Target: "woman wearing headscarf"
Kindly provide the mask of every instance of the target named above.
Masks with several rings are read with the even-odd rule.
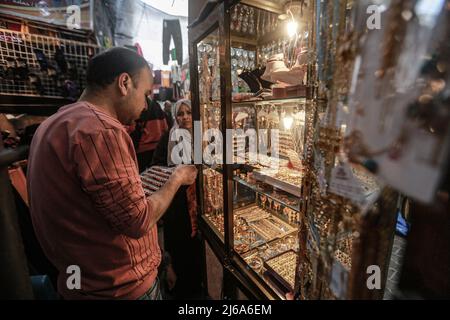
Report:
[[[195,183],[193,185],[179,189],[165,215],[163,220],[164,228],[164,248],[170,254],[172,261],[172,265],[177,278],[175,286],[172,291],[174,299],[190,299],[201,298],[202,291],[201,264],[201,243],[197,236],[197,210]],[[192,121],[191,104],[190,100],[179,100],[175,107],[175,122],[172,128],[162,136],[153,156],[152,165],[171,166],[179,164],[181,160],[185,163],[190,163],[192,158]],[[184,151],[190,149],[189,152],[179,152],[181,145]]]

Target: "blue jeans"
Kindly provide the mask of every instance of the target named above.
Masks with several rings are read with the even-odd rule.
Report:
[[[158,277],[157,277],[153,285],[145,294],[138,298],[138,300],[163,300],[160,288],[160,285]]]

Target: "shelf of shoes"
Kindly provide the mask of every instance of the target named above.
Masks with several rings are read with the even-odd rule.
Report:
[[[88,60],[100,50],[98,46],[86,43],[35,34],[18,32],[4,29],[0,29],[0,94],[56,98],[60,99],[66,97],[76,100],[85,84],[85,76]]]

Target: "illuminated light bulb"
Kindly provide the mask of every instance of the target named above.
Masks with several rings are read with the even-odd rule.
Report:
[[[290,130],[292,126],[294,120],[292,116],[287,116],[283,118],[283,122],[285,129]]]
[[[292,37],[297,34],[298,27],[298,23],[295,21],[290,21],[289,23],[288,21],[287,28],[288,36],[291,37]]]

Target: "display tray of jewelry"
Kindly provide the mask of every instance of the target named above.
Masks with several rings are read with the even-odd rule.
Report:
[[[298,238],[296,235],[298,231],[296,231],[282,238],[276,239],[262,245],[257,248],[258,256],[266,261],[280,254],[290,250],[293,250],[297,252],[299,247]]]
[[[293,232],[280,239],[274,241],[273,245],[278,251],[280,253],[291,250],[293,250],[298,253],[299,247],[299,243],[298,234],[297,230]]]
[[[235,250],[241,254],[265,243],[285,236],[292,233],[296,232],[296,229],[281,219],[261,208],[255,205],[251,205],[235,211],[234,220],[234,230]]]
[[[242,225],[236,225],[235,223],[234,230],[234,247],[236,251],[241,254],[246,252],[259,246],[264,243],[265,243],[265,239],[260,236],[257,232],[246,224]]]
[[[237,218],[241,218],[245,219],[246,222],[249,223],[262,219],[266,218],[270,216],[270,215],[271,214],[255,205],[253,205],[248,207],[240,209],[235,212],[235,217]]]
[[[299,247],[299,243],[296,231],[293,233],[283,238],[274,240],[268,243],[265,243],[255,248],[251,249],[246,252],[240,253],[245,262],[254,270],[258,273],[262,274],[265,270],[263,263],[281,254],[292,250],[298,252]]]
[[[266,168],[253,171],[253,178],[271,185],[275,188],[285,191],[298,197],[301,197],[301,183],[303,176],[303,172],[283,167],[277,168]]]
[[[256,230],[249,225],[249,223],[258,220],[263,219],[270,216],[270,214],[262,209],[254,205],[251,205],[240,209],[235,212],[234,219],[234,248],[238,253],[242,254],[266,242],[266,239],[256,232]]]
[[[255,230],[266,242],[268,242],[277,238],[280,238],[296,230],[296,229],[280,219],[272,215],[266,218],[257,220],[250,223],[249,222],[249,226]]]
[[[254,270],[258,275],[262,276],[263,274],[266,270],[264,266],[264,261],[265,261],[261,256],[258,251],[258,248],[251,250],[241,255],[248,267]]]
[[[295,272],[296,268],[297,256],[296,252],[292,250],[289,250],[274,257],[264,262],[264,267],[266,270],[264,273],[265,278],[273,285],[283,292],[288,292],[292,291],[295,285]]]
[[[174,168],[165,167],[159,166],[153,166],[146,170],[140,175],[145,195],[148,196],[159,190],[167,181],[170,177],[174,169]]]

